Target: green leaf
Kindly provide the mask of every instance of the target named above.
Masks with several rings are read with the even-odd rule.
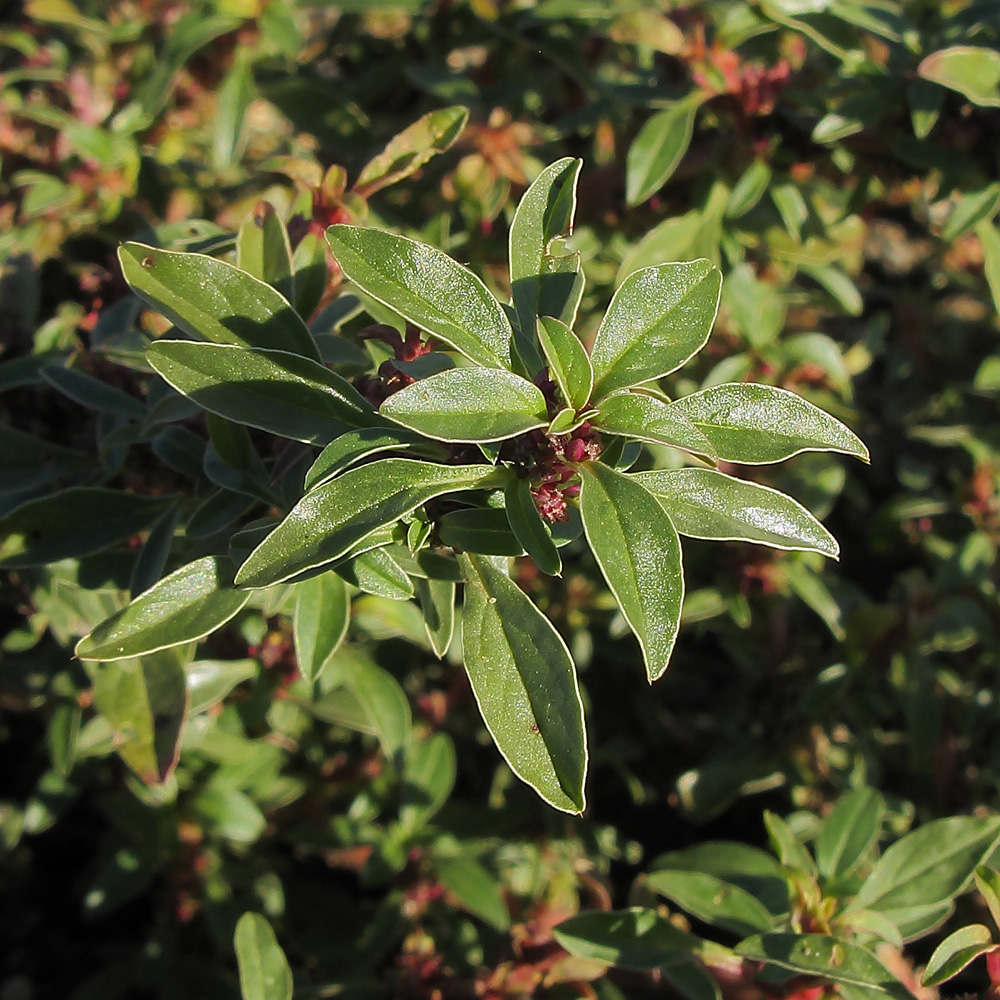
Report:
[[[573,322],[582,292],[583,284],[578,253],[556,253],[558,239],[572,233],[576,202],[576,187],[583,160],[567,157],[550,164],[534,180],[520,200],[512,221],[509,236],[510,273],[513,302],[522,336],[528,338],[533,335],[538,317],[551,316],[569,325]]]
[[[656,680],[667,668],[679,627],[684,584],[680,545],[676,530],[657,499],[633,479],[600,463],[589,463],[581,466],[582,485],[580,507],[587,540],[604,577],[630,627],[640,642],[649,682]]]
[[[460,105],[435,110],[424,115],[390,140],[385,149],[363,167],[353,187],[353,192],[367,199],[374,193],[411,175],[434,156],[448,149],[458,138],[466,126],[469,114],[468,109]]]
[[[18,568],[42,565],[66,558],[89,555],[129,538],[155,522],[174,502],[174,498],[138,495],[112,489],[75,487],[25,502],[0,519],[0,568]]]
[[[782,818],[768,810],[764,811],[764,819],[767,835],[780,862],[785,867],[812,877],[816,875],[816,867],[813,859],[806,847],[801,843],[787,823]]]
[[[158,784],[167,780],[177,763],[181,731],[187,714],[188,698],[184,672],[172,649],[143,656],[142,660],[120,661],[103,664],[98,668],[94,685],[94,705],[111,726],[115,749],[129,767],[147,784]]]
[[[363,459],[385,451],[401,451],[416,450],[426,457],[444,461],[448,456],[447,449],[427,441],[421,436],[402,429],[391,427],[369,427],[345,433],[326,446],[305,474],[304,489],[308,491],[325,482]]]
[[[268,284],[230,264],[202,254],[168,251],[137,243],[125,243],[118,253],[124,277],[134,292],[192,338],[216,343],[288,351],[319,361],[318,351],[306,325],[283,296]]]
[[[399,815],[400,828],[412,836],[444,805],[450,795],[456,778],[457,766],[454,744],[446,733],[438,732],[428,737],[412,740],[406,751]]]
[[[471,367],[451,369],[411,384],[388,397],[380,408],[380,414],[433,439],[449,442],[487,442],[503,440],[549,423],[545,398],[537,386],[514,373],[494,368]]]
[[[1000,107],[1000,54],[997,50],[978,46],[958,45],[940,50],[929,55],[919,64],[917,71],[920,77],[958,92],[974,103],[986,107]]]
[[[700,941],[693,935],[678,928],[651,909],[634,907],[626,910],[612,911],[588,910],[561,922],[553,930],[553,935],[560,945],[573,955],[595,959],[621,968],[647,970],[686,961],[699,949]]]
[[[511,529],[517,539],[541,571],[552,576],[560,575],[562,566],[561,559],[550,529],[539,514],[532,497],[530,484],[527,479],[514,479],[505,490],[505,513]]]
[[[445,655],[452,641],[455,625],[455,598],[456,588],[453,581],[418,578],[413,580],[423,616],[427,637],[433,652],[440,659]]]
[[[591,356],[595,376],[594,399],[600,399],[616,389],[627,388],[668,374],[681,366],[705,345],[717,312],[722,280],[720,272],[707,259],[682,263],[670,263],[641,269],[629,275],[615,293],[596,335]]]
[[[644,124],[629,148],[626,161],[626,204],[632,207],[647,200],[661,188],[677,168],[688,148],[692,137],[696,112],[705,98],[705,94],[700,89],[651,116]]]
[[[839,878],[850,874],[868,854],[878,838],[884,811],[884,802],[878,793],[865,786],[843,795],[831,811],[824,819],[815,843],[816,862],[820,874],[827,879]]]
[[[566,403],[577,411],[585,408],[593,390],[594,374],[590,359],[582,343],[566,324],[549,316],[544,316],[538,320],[537,333],[553,379],[558,385]]]
[[[211,781],[194,798],[192,805],[202,826],[215,837],[222,837],[240,844],[252,844],[261,837],[267,826],[267,820],[255,802],[244,792],[220,779]]]
[[[46,728],[46,743],[53,769],[56,773],[65,778],[71,773],[76,758],[82,711],[80,704],[74,701],[59,701],[53,710]]]
[[[930,822],[903,837],[888,848],[876,864],[853,901],[852,906],[879,911],[898,925],[905,939],[908,935],[903,925],[910,919],[906,911],[915,907],[927,908],[946,903],[965,890],[972,880],[976,867],[984,862],[1000,839],[1000,817],[977,818],[958,816]]]
[[[238,46],[234,52],[232,64],[218,88],[212,132],[211,164],[216,171],[224,171],[236,164],[242,155],[246,145],[246,119],[248,108],[256,95],[252,67],[252,60],[248,49]]]
[[[508,556],[519,556],[525,554],[524,546],[512,530],[505,510],[494,508],[467,508],[446,512],[437,521],[437,535],[441,542],[456,549],[485,555]]]
[[[773,927],[773,919],[767,909],[747,891],[708,873],[667,869],[660,869],[647,875],[644,880],[645,884],[700,920],[713,926],[717,926],[743,936],[757,932],[767,932]]]
[[[247,658],[236,660],[200,660],[190,663],[185,670],[185,679],[190,701],[189,716],[205,711],[222,701],[239,684],[256,676],[259,667],[256,660]]]
[[[1000,183],[993,183],[977,191],[962,193],[948,217],[941,231],[941,238],[948,242],[954,241],[981,223],[990,223],[1000,207]],[[47,369],[42,369],[43,377]]]
[[[213,632],[237,614],[246,603],[249,595],[232,588],[232,567],[228,560],[213,556],[207,556],[190,563],[171,573],[103,622],[77,644],[75,655],[85,660],[118,660],[141,656],[202,638]]]
[[[146,407],[138,400],[123,391],[81,371],[55,364],[46,364],[38,370],[44,380],[64,395],[83,406],[99,412],[116,413],[130,419],[142,420],[146,413]]]
[[[1000,228],[986,221],[980,221],[975,228],[976,233],[979,238],[984,258],[984,272],[993,302],[994,310],[1000,314]]]
[[[929,960],[921,978],[921,984],[925,987],[937,986],[954,977],[979,956],[996,950],[989,928],[981,924],[972,924],[956,930],[936,947]]]
[[[766,464],[780,461],[804,451],[838,451],[868,461],[868,450],[856,435],[837,419],[793,393],[773,386],[745,383],[724,383],[676,400],[673,405],[686,415],[710,440],[722,460],[744,464]]]
[[[383,423],[372,408],[348,382],[317,362],[287,352],[181,341],[157,341],[146,350],[149,363],[172,386],[203,408],[227,419],[299,441],[323,445],[352,428],[376,425]]]
[[[459,466],[440,466],[408,459],[386,459],[351,470],[308,493],[250,555],[237,574],[236,584],[247,587],[262,587],[286,580],[302,572],[331,562],[347,553],[351,546],[379,527],[390,524],[434,497],[457,490],[502,487],[510,474],[487,465]]]
[[[291,1000],[293,992],[293,982],[292,971],[268,921],[258,913],[246,912],[240,918],[235,928],[234,944],[239,970],[240,984],[243,1000]]]
[[[291,247],[287,229],[270,202],[261,199],[254,207],[242,224],[237,235],[237,251],[239,268],[276,289],[290,302],[296,301]]]
[[[816,934],[771,933],[751,937],[741,942],[735,949],[738,954],[752,961],[763,962],[804,974],[818,976],[834,982],[871,987],[903,1000],[910,995],[874,955],[859,946],[824,935]]]
[[[679,534],[703,539],[751,541],[778,548],[817,551],[834,559],[839,556],[839,547],[836,541],[808,510],[786,495],[769,487],[738,479],[713,470],[692,468],[673,471],[654,471],[634,474],[635,480],[660,499]]]
[[[308,681],[315,681],[329,662],[346,635],[350,616],[350,600],[344,581],[336,573],[326,572],[295,585],[297,594],[293,619],[293,637],[300,674]]]
[[[650,442],[669,445],[712,458],[716,455],[710,441],[691,421],[688,417],[672,405],[644,393],[620,392],[604,399],[599,405],[599,411],[590,422],[604,432]]]
[[[335,566],[337,573],[361,591],[394,600],[405,601],[414,596],[414,586],[409,577],[392,556],[386,546],[377,546],[353,557],[349,562]]]
[[[581,813],[585,807],[584,786],[588,760],[581,698],[574,665],[563,640],[548,620],[505,573],[502,562],[472,554],[459,557],[467,578],[463,617],[463,652],[466,669],[487,729],[510,768],[551,806],[566,812]]]
[[[730,219],[738,219],[755,207],[765,193],[772,178],[772,169],[765,160],[756,159],[742,173],[730,192],[725,210],[725,218]]]
[[[989,910],[995,925],[1000,929],[1000,872],[988,865],[979,865],[974,874],[975,884]]]
[[[428,245],[384,231],[336,224],[327,230],[327,237],[337,260],[347,277],[364,292],[476,362],[489,367],[506,368],[510,366],[512,330],[503,309],[479,278],[444,253]]]
[[[510,916],[502,896],[499,883],[478,861],[466,855],[451,857],[438,857],[433,860],[434,871],[442,885],[457,901],[461,908],[481,919],[496,931],[503,932],[510,927]]]

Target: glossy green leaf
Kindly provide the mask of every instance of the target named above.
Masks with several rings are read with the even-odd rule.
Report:
[[[503,440],[549,423],[545,399],[538,387],[514,373],[494,368],[470,367],[452,369],[413,383],[394,393],[381,405],[380,413],[410,429],[437,440],[451,442],[487,442]]]
[[[433,868],[441,884],[455,899],[461,908],[481,919],[495,930],[501,932],[506,931],[510,924],[510,916],[502,896],[499,882],[475,859],[466,855],[434,858]]]
[[[717,312],[722,280],[720,272],[707,259],[688,262],[664,264],[641,269],[630,274],[615,293],[596,335],[591,355],[595,376],[594,399],[600,399],[616,389],[627,388],[668,374],[681,366],[706,344]]]
[[[722,460],[744,464],[765,464],[780,461],[804,451],[838,451],[868,461],[868,450],[856,435],[840,421],[793,393],[773,386],[745,383],[724,383],[676,400],[673,405],[686,415],[710,440]]]
[[[119,248],[119,258],[125,278],[134,292],[164,315],[181,330],[196,339],[216,343],[286,351],[319,361],[318,350],[306,325],[283,296],[268,284],[228,263],[202,254],[175,252],[135,243],[126,243]]]
[[[444,513],[437,521],[437,535],[441,542],[456,549],[486,555],[520,556],[525,554],[524,546],[512,530],[505,510],[494,508],[468,508]]]
[[[647,200],[661,188],[677,168],[688,148],[692,137],[696,113],[705,96],[703,92],[697,91],[653,115],[645,122],[628,150],[626,165],[626,203],[632,207]]]
[[[133,566],[129,582],[130,597],[134,598],[150,588],[162,578],[170,555],[179,513],[177,507],[168,509],[153,526]]]
[[[538,320],[537,333],[552,377],[559,387],[564,399],[569,406],[577,410],[585,409],[593,390],[594,375],[589,356],[579,339],[565,323],[544,315]]]
[[[505,511],[511,530],[524,549],[543,573],[554,576],[561,573],[561,559],[550,529],[538,512],[531,494],[530,481],[518,478],[512,481],[505,490]]]
[[[460,560],[467,577],[463,617],[463,652],[466,669],[486,726],[510,768],[554,808],[573,813],[582,812],[585,806],[584,786],[588,760],[582,703],[573,662],[564,642],[548,620],[505,573],[502,561],[474,555],[462,555]]]
[[[901,925],[909,919],[907,911],[914,907],[931,907],[948,901],[968,887],[976,868],[988,858],[1000,839],[1000,817],[977,818],[958,816],[933,821],[904,836],[889,847],[875,865],[851,905],[880,911],[899,926],[905,937],[909,936]]]
[[[1000,871],[986,864],[978,866],[974,874],[975,885],[987,906],[995,924],[1000,929]]]
[[[66,558],[85,556],[125,540],[152,524],[175,502],[173,497],[155,497],[102,488],[75,487],[23,503],[0,519],[0,567],[17,568],[42,565]]]
[[[967,45],[956,45],[935,52],[928,56],[919,64],[917,71],[920,77],[958,92],[974,103],[986,107],[1000,107],[1000,53],[996,49]]]
[[[767,932],[773,927],[773,918],[766,908],[747,891],[708,873],[668,869],[661,869],[647,874],[643,883],[667,898],[699,920],[743,936],[757,932]]]
[[[989,928],[981,924],[973,924],[961,928],[953,932],[936,947],[929,960],[920,981],[925,988],[937,986],[954,977],[979,956],[996,950]]]
[[[512,221],[509,235],[510,273],[513,301],[522,334],[528,337],[534,334],[537,317],[552,316],[569,325],[573,322],[583,286],[578,253],[558,252],[558,240],[572,232],[576,203],[576,187],[583,160],[567,157],[550,164],[534,180],[520,200]]]
[[[650,682],[656,680],[667,668],[679,627],[684,588],[680,543],[675,529],[657,499],[633,479],[600,463],[590,463],[581,467],[582,485],[580,507],[586,537],[597,562],[627,622],[639,641]]]
[[[257,660],[247,658],[235,660],[200,660],[190,663],[185,669],[185,679],[190,701],[189,714],[193,716],[222,702],[233,689],[240,684],[255,677],[259,669]]]
[[[423,617],[427,637],[433,652],[440,659],[445,655],[451,643],[455,627],[455,583],[447,580],[426,579],[418,576],[413,581]]]
[[[563,921],[553,928],[553,935],[562,947],[574,955],[596,959],[621,968],[647,970],[686,961],[698,950],[699,942],[695,936],[677,927],[651,909],[634,907],[626,910],[612,911],[587,910]]]
[[[147,349],[147,358],[154,369],[171,385],[203,408],[235,422],[308,443],[324,445],[348,430],[383,423],[372,408],[348,382],[317,362],[287,352],[181,341],[158,341]]]
[[[280,582],[345,555],[351,546],[379,527],[390,524],[432,498],[455,490],[502,487],[510,474],[487,465],[471,466],[440,466],[408,459],[387,459],[351,470],[308,493],[250,555],[237,574],[236,581],[240,586],[261,587]]]
[[[77,644],[75,652],[78,657],[89,660],[117,660],[141,656],[202,638],[219,628],[237,614],[246,603],[249,595],[232,587],[232,567],[228,560],[207,556],[186,565],[167,576],[103,622]]]
[[[902,1000],[911,995],[873,954],[854,944],[819,934],[770,933],[751,937],[741,942],[736,948],[736,952],[749,960],[763,962],[806,975],[815,975],[834,982],[871,987]]]
[[[712,458],[716,455],[709,439],[691,422],[688,417],[671,405],[647,394],[634,392],[621,392],[605,398],[600,404],[598,413],[591,420],[594,426],[607,433],[676,447]]]
[[[293,636],[300,675],[308,681],[315,681],[331,659],[346,635],[350,616],[350,600],[344,580],[335,573],[325,572],[295,585],[297,594],[293,619]]]
[[[167,780],[177,763],[181,731],[187,714],[188,698],[184,671],[172,649],[143,656],[142,660],[120,661],[103,664],[98,668],[94,685],[94,705],[111,726],[115,749],[129,767],[147,784],[157,784]]]
[[[447,450],[441,446],[427,442],[421,436],[400,428],[390,427],[370,427],[344,433],[326,446],[305,474],[304,488],[308,491],[325,482],[357,462],[384,451],[408,451],[415,449],[426,457],[443,460],[449,456]]]
[[[880,795],[870,788],[864,787],[852,791],[842,796],[831,811],[824,819],[815,843],[815,853],[818,870],[823,877],[829,879],[841,877],[849,874],[861,863],[878,839],[884,811],[884,803]]]
[[[261,199],[254,207],[243,222],[237,235],[237,255],[239,268],[276,289],[290,302],[296,301],[291,247],[287,229],[271,203]]]
[[[364,292],[476,362],[490,367],[505,368],[510,366],[512,329],[501,306],[478,277],[444,253],[428,245],[384,231],[336,224],[327,230],[327,237],[336,258],[347,277]]]
[[[293,982],[292,971],[268,921],[258,913],[246,912],[240,918],[235,928],[234,945],[239,969],[240,985],[243,1000],[291,1000],[293,992]]]
[[[386,546],[380,546],[369,549],[353,558],[349,562],[337,565],[336,572],[361,591],[394,600],[401,601],[409,600],[414,594],[414,586],[409,577],[392,556]]]
[[[833,558],[839,556],[839,546],[833,537],[810,512],[790,497],[772,488],[732,477],[713,470],[692,468],[673,471],[655,471],[634,474],[634,479],[659,498],[678,532],[691,537],[720,540],[740,540],[761,543],[777,548],[816,551]]]

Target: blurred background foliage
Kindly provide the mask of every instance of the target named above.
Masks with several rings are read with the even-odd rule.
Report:
[[[551,813],[511,776],[485,735],[460,666],[434,660],[414,606],[374,592],[354,597],[348,639],[314,694],[298,679],[288,606],[257,599],[185,661],[191,702],[175,771],[160,785],[134,776],[156,752],[156,704],[146,733],[115,731],[115,705],[129,672],[102,686],[72,654],[73,644],[142,584],[175,524],[160,508],[74,558],[7,570],[0,589],[0,944],[3,997],[236,997],[232,931],[242,911],[261,911],[278,931],[302,996],[623,996],[601,965],[568,955],[551,928],[582,908],[627,905],[632,881],[655,854],[721,838],[764,844],[764,808],[783,814],[804,839],[843,793],[871,786],[885,797],[884,838],[899,836],[913,821],[1000,808],[997,587],[1000,330],[1000,20],[993,0],[464,0],[375,4],[261,0],[31,0],[3,5],[0,58],[0,514],[66,487],[102,485],[208,501],[218,485],[238,500],[201,516],[236,520],[254,503],[207,461],[205,424],[151,385],[141,349],[168,324],[127,292],[114,257],[122,239],[222,254],[262,198],[287,222],[299,255],[327,266],[318,234],[338,220],[386,226],[446,249],[506,294],[506,233],[515,201],[543,165],[565,154],[585,158],[574,236],[588,278],[581,333],[591,333],[618,282],[645,264],[707,256],[725,273],[722,308],[708,349],[662,386],[671,396],[744,377],[790,388],[844,419],[871,447],[870,468],[821,454],[740,473],[798,496],[840,539],[842,562],[739,544],[684,544],[689,589],[680,641],[667,677],[649,689],[634,644],[592,564],[577,558],[555,582],[522,569],[518,580],[566,636],[581,667],[591,731],[590,809],[582,820]],[[430,111],[465,106],[470,121],[453,146],[407,177],[366,180],[362,168],[405,128]],[[332,307],[325,326],[351,335],[351,317],[337,314],[337,272],[331,262],[316,308]],[[170,674],[170,649],[142,664],[148,676]],[[627,985],[631,997],[666,988],[645,978]]]

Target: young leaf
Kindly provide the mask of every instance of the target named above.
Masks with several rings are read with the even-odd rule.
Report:
[[[286,351],[319,361],[319,354],[308,328],[284,297],[271,286],[230,264],[202,254],[168,251],[136,243],[126,243],[118,249],[124,277],[133,291],[191,337],[215,343]]]
[[[247,912],[242,915],[237,923],[234,936],[234,946],[238,963],[242,1000],[291,1000],[293,989],[292,971],[268,921],[258,913]]]
[[[641,647],[649,681],[654,681],[666,670],[678,631],[684,590],[680,543],[675,529],[657,499],[634,480],[600,463],[589,463],[581,466],[582,487],[580,505],[585,534],[604,577]]]
[[[501,306],[478,277],[444,253],[428,245],[384,231],[336,224],[327,230],[327,239],[339,264],[348,278],[364,292],[481,365],[498,368],[509,368],[511,361],[512,328]]]
[[[448,456],[447,450],[441,446],[428,442],[421,436],[399,428],[391,427],[370,427],[344,433],[326,446],[305,474],[304,489],[308,491],[323,483],[363,459],[384,451],[400,451],[417,450],[422,456],[444,461]]]
[[[573,321],[583,287],[579,254],[573,253],[557,256],[552,253],[554,241],[571,233],[576,205],[576,187],[583,160],[563,158],[547,166],[531,184],[521,199],[515,212],[509,233],[510,271],[513,301],[522,334],[529,337],[534,333],[537,316],[550,316],[570,325]]]
[[[669,445],[711,458],[715,457],[714,448],[706,436],[681,412],[672,405],[643,393],[623,392],[605,398],[599,405],[599,411],[591,420],[594,426],[609,434],[623,436],[650,442]]]
[[[439,659],[445,656],[453,638],[455,623],[455,585],[453,581],[429,579],[418,577],[413,580],[417,596],[423,616],[426,633],[432,650]]]
[[[591,356],[595,376],[594,399],[602,398],[616,389],[627,388],[668,374],[681,366],[704,346],[711,331],[720,299],[721,273],[707,259],[681,263],[670,263],[640,269],[629,275],[615,293],[596,335]]]
[[[296,302],[291,247],[287,229],[270,202],[261,199],[243,222],[237,235],[237,256],[239,268],[276,289],[290,302]]]
[[[246,587],[263,587],[289,579],[304,571],[326,564],[346,554],[351,546],[379,527],[392,523],[433,497],[456,490],[503,487],[509,475],[506,471],[486,465],[460,466],[440,466],[408,459],[386,459],[379,462],[353,469],[308,493],[287,516],[252,552],[237,574],[236,584]]]
[[[190,563],[171,573],[103,622],[77,644],[75,655],[85,660],[118,660],[137,657],[202,638],[214,631],[237,614],[246,603],[249,595],[232,588],[232,567],[228,560],[213,556],[207,556]]]
[[[643,879],[645,884],[703,922],[731,931],[741,936],[771,930],[774,921],[767,909],[748,892],[713,875],[701,872],[661,869],[650,873]]]
[[[679,533],[691,537],[720,540],[738,540],[762,543],[776,548],[815,551],[836,559],[840,549],[836,541],[811,513],[787,495],[768,487],[735,478],[713,470],[692,468],[673,471],[655,471],[633,474],[637,481],[660,499]]]
[[[815,843],[816,862],[820,874],[827,879],[839,878],[850,874],[865,857],[877,839],[880,831],[884,807],[881,795],[866,787],[857,789],[842,796],[829,814],[824,819]]]
[[[674,172],[687,150],[692,137],[695,115],[705,96],[703,92],[696,91],[655,114],[644,123],[628,151],[626,169],[626,203],[631,207],[645,201],[658,191]]]
[[[384,423],[352,385],[319,363],[288,352],[182,341],[157,341],[146,350],[149,363],[171,385],[206,410],[233,421],[306,443],[324,445],[352,428],[373,426]]]
[[[503,440],[548,423],[545,398],[537,386],[513,373],[495,368],[470,367],[452,369],[411,384],[388,397],[380,408],[380,413],[415,431],[437,440],[452,442],[487,442]]]
[[[311,682],[316,680],[329,662],[346,635],[350,616],[350,600],[344,580],[335,573],[325,572],[295,585],[297,592],[293,621],[293,636],[299,671],[304,679]]]
[[[549,316],[543,316],[537,322],[537,333],[553,379],[558,385],[566,403],[576,410],[584,410],[593,390],[594,375],[589,356],[578,338],[566,324]]]
[[[627,910],[613,911],[587,910],[561,922],[552,931],[560,945],[573,955],[595,959],[621,968],[647,970],[688,960],[699,947],[699,941],[695,936],[675,926],[652,909],[635,907]]]
[[[996,950],[989,928],[981,924],[973,924],[961,928],[955,931],[939,944],[932,954],[921,978],[921,982],[924,987],[938,986],[958,974],[980,955]]]
[[[514,479],[505,489],[505,512],[512,531],[527,553],[543,573],[554,576],[561,574],[561,559],[550,530],[539,514],[530,491],[530,483],[525,479]]]
[[[582,704],[575,669],[565,643],[546,618],[494,560],[472,554],[460,556],[467,577],[463,618],[463,653],[467,672],[486,726],[510,768],[551,806],[566,812],[581,813],[585,806],[584,786],[587,767],[587,753]]]
[[[766,464],[780,461],[804,451],[838,451],[869,461],[868,450],[856,435],[837,419],[793,393],[773,386],[744,383],[724,383],[676,400],[672,405],[685,414],[709,438],[721,460],[743,464]]]
[[[17,568],[41,565],[67,558],[88,555],[122,541],[147,527],[176,502],[174,497],[154,497],[101,488],[75,487],[25,502],[0,519],[0,568]]]

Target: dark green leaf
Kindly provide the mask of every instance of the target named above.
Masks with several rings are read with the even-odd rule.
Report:
[[[148,360],[164,379],[203,408],[235,422],[308,443],[324,445],[348,430],[383,423],[372,408],[349,383],[317,362],[287,352],[181,341],[160,341],[150,346],[147,352]]]
[[[129,584],[130,596],[134,598],[154,585],[162,577],[169,558],[178,516],[178,509],[174,507],[167,510],[153,527],[134,564]]]
[[[356,556],[346,563],[336,565],[336,572],[361,591],[394,600],[405,601],[414,596],[414,586],[408,575],[393,558],[386,546],[378,546],[370,549]]]
[[[507,514],[503,509],[489,508],[468,508],[445,513],[438,520],[438,537],[443,544],[462,550],[483,555],[518,556],[525,554],[524,546],[511,529]]]
[[[293,635],[300,674],[308,681],[315,681],[328,663],[346,635],[350,613],[350,601],[344,581],[335,573],[325,572],[296,585],[297,595],[293,620]]]
[[[447,450],[440,446],[425,441],[421,436],[402,429],[391,427],[369,427],[345,433],[327,445],[306,473],[304,486],[307,492],[363,459],[383,451],[407,451],[416,448],[426,457],[443,460],[449,456]]]
[[[76,646],[75,654],[83,660],[115,660],[143,656],[156,651],[200,639],[214,631],[237,614],[250,595],[232,588],[232,567],[228,560],[207,556],[190,563],[170,574],[99,625]]]
[[[518,478],[512,481],[505,490],[505,513],[511,529],[519,542],[541,571],[549,575],[560,575],[562,566],[561,559],[550,529],[539,514],[531,494],[530,481]]]
[[[239,268],[276,289],[290,302],[296,302],[291,245],[286,227],[269,201],[260,200],[254,207],[241,226],[237,236],[237,251]]]
[[[381,405],[380,413],[415,431],[437,440],[452,442],[487,442],[503,440],[548,423],[545,398],[537,386],[513,373],[495,368],[470,367],[452,369],[413,383],[394,393]]]
[[[880,832],[884,806],[881,796],[870,788],[863,787],[843,795],[831,811],[824,819],[815,843],[815,851],[818,870],[823,877],[828,879],[837,878],[850,874],[866,856],[876,841]]]
[[[76,760],[78,739],[82,713],[81,705],[74,701],[60,701],[53,710],[46,729],[46,741],[52,766],[56,773],[64,777],[68,777]]]
[[[266,283],[230,264],[202,254],[173,252],[135,243],[126,243],[118,250],[123,273],[133,291],[191,337],[215,343],[286,351],[319,361],[318,351],[306,325],[279,292]]]
[[[676,531],[657,499],[634,480],[600,463],[581,466],[582,485],[580,509],[588,542],[606,581],[641,646],[648,679],[653,682],[666,670],[679,627],[684,585],[680,546]]]
[[[466,488],[480,489],[504,486],[509,473],[489,466],[439,466],[407,459],[387,459],[345,472],[307,494],[251,554],[236,576],[240,586],[261,587],[286,580],[306,570],[329,563],[347,553],[351,546],[379,527],[390,524],[435,496]]]
[[[631,207],[645,201],[658,191],[674,172],[687,150],[693,133],[695,115],[705,96],[703,92],[697,91],[655,114],[644,123],[628,151],[626,170],[626,203]]]
[[[39,369],[43,379],[64,395],[85,407],[98,411],[119,414],[130,419],[142,420],[146,413],[146,408],[141,402],[123,391],[81,371],[54,364],[48,364]]]
[[[712,458],[716,455],[711,442],[685,415],[670,404],[643,393],[621,392],[608,397],[600,402],[599,411],[591,420],[594,426],[607,433],[676,447]]]
[[[630,387],[668,374],[681,366],[705,345],[717,312],[722,280],[720,272],[707,259],[689,262],[665,264],[641,269],[630,274],[616,291],[596,335],[591,357],[595,375],[594,399],[600,399],[617,389]]]
[[[761,384],[725,383],[677,400],[672,404],[693,421],[712,443],[721,459],[742,464],[764,464],[780,461],[804,451],[838,451],[869,461],[868,450],[854,433],[829,414],[787,390]]]
[[[635,907],[627,910],[611,911],[589,910],[563,921],[553,929],[553,935],[562,947],[574,955],[596,959],[621,968],[648,970],[689,960],[701,944],[695,936],[678,928],[651,909]]]
[[[478,363],[489,367],[504,368],[510,366],[512,330],[503,309],[478,277],[442,252],[428,245],[383,231],[336,224],[327,230],[327,238],[340,265],[347,277],[364,292]]]
[[[587,754],[582,703],[573,662],[563,641],[548,620],[505,573],[501,562],[473,554],[460,556],[467,577],[463,618],[463,655],[472,688],[489,732],[513,771],[553,807],[568,812],[583,812]]]
[[[996,950],[989,927],[979,924],[974,924],[957,929],[936,947],[929,960],[920,981],[925,988],[937,986],[954,977],[979,956]]]
[[[635,474],[635,479],[661,500],[678,532],[691,537],[721,540],[741,540],[762,543],[778,548],[816,551],[836,559],[839,553],[837,542],[807,510],[787,495],[768,487],[735,478],[713,470],[692,468],[673,471],[655,471]]]
[[[553,379],[559,387],[567,404],[577,410],[585,409],[593,390],[594,375],[589,356],[578,338],[566,324],[549,316],[543,316],[538,321],[537,333]]]
[[[446,653],[452,641],[455,623],[455,596],[456,588],[454,582],[446,580],[427,579],[419,576],[413,580],[423,616],[427,637],[433,651],[438,658],[442,658]]]
[[[661,869],[646,875],[645,884],[700,920],[743,936],[757,932],[766,932],[773,927],[773,919],[767,909],[748,892],[709,873],[666,869]]]
[[[237,923],[234,936],[234,946],[239,968],[240,983],[243,1000],[291,1000],[293,989],[293,978],[289,964],[267,920],[258,913],[248,912],[242,915]]]
[[[174,502],[174,498],[137,495],[118,490],[82,487],[69,489],[24,503],[0,519],[0,567],[15,568],[41,565],[70,557],[78,557],[94,553],[126,539],[149,526]]]

